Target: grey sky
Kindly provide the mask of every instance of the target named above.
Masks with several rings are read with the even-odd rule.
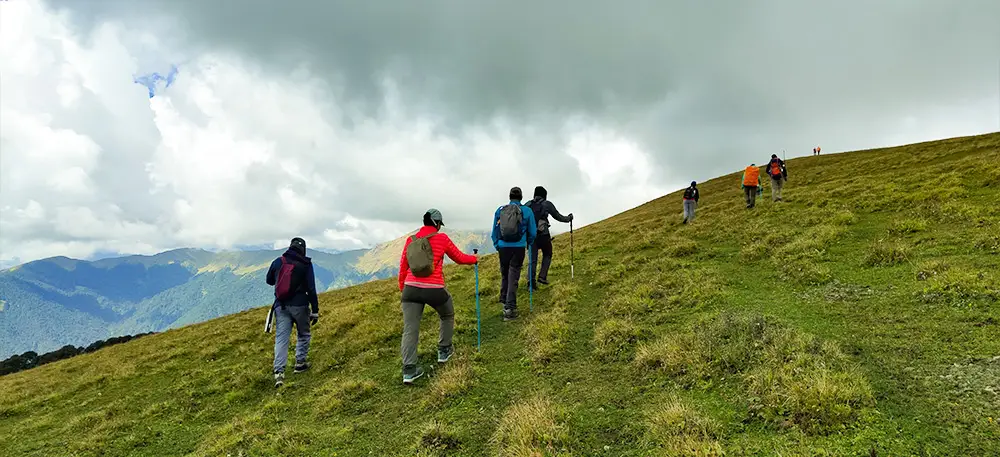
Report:
[[[288,108],[304,114],[282,129],[219,81],[211,90],[225,101],[222,115],[242,115],[243,134],[260,136],[257,146],[271,142],[276,155],[297,154],[308,175],[297,182],[269,162],[248,160],[230,178],[240,192],[225,196],[224,179],[203,191],[162,145],[188,134],[165,132],[164,113],[152,114],[141,87],[110,102],[106,94],[129,86],[129,74],[116,74],[83,87],[107,86],[98,99],[85,90],[77,108],[49,112],[54,126],[83,133],[102,149],[88,174],[98,196],[84,202],[71,194],[45,199],[25,189],[8,188],[0,203],[11,208],[5,217],[4,249],[46,232],[44,243],[71,243],[82,239],[51,225],[51,209],[73,200],[77,208],[107,208],[98,219],[122,229],[130,240],[141,236],[150,249],[182,244],[257,243],[287,238],[265,222],[283,217],[273,206],[281,183],[322,210],[320,215],[301,216],[290,229],[313,235],[355,224],[344,215],[363,220],[350,239],[370,244],[413,224],[415,208],[440,206],[459,228],[480,229],[509,186],[545,183],[557,205],[592,222],[652,197],[640,188],[669,191],[693,179],[706,180],[787,150],[789,157],[808,154],[816,144],[831,152],[999,130],[1000,122],[1000,2],[988,0],[936,1],[622,1],[491,2],[447,0],[406,2],[213,0],[49,0],[46,4],[69,11],[69,23],[81,43],[103,43],[97,62],[134,62],[135,68],[163,71],[170,62],[181,65],[172,105],[192,127],[217,124],[198,89],[211,70],[193,71],[189,63],[207,54],[232,56],[260,80],[291,81],[304,64],[315,84]],[[618,142],[633,142],[650,159],[634,158],[602,186],[592,169],[608,168],[595,157],[589,173],[565,149],[583,131],[613,132]],[[156,37],[170,53],[147,53],[132,34],[121,44],[95,38],[109,21]],[[416,178],[405,173],[418,158],[428,164],[444,203],[415,192]],[[218,225],[190,227],[191,213],[214,207]],[[651,174],[634,189],[610,193],[631,180],[621,177],[639,168]],[[249,212],[259,214],[259,222],[225,225]],[[5,154],[17,145],[27,152],[26,140],[7,139]],[[117,115],[137,120],[133,127],[109,120]],[[29,90],[7,84],[4,96]],[[47,215],[26,210],[32,198]],[[395,137],[392,128],[411,127],[406,136]],[[119,236],[95,247],[111,250]]]

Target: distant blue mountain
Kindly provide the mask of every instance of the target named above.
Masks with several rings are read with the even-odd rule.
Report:
[[[285,250],[265,250],[212,252],[200,249],[177,249],[150,256],[128,256],[87,261],[58,257],[39,260],[0,271],[0,359],[30,350],[41,354],[69,344],[84,346],[100,339],[166,329],[198,322],[270,303],[273,290],[263,281],[268,265]],[[373,248],[331,253],[310,249],[308,254],[314,261],[318,291],[324,291],[396,275],[400,242],[395,240]],[[459,246],[468,251],[475,247],[484,253],[492,251],[488,233],[456,232],[453,236]]]

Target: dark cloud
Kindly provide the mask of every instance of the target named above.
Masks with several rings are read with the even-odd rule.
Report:
[[[721,174],[785,148],[790,155],[805,154],[818,143],[827,151],[878,145],[897,137],[919,140],[933,130],[957,134],[996,129],[998,114],[984,100],[997,98],[1000,51],[1000,2],[994,0],[842,2],[761,1],[499,2],[444,0],[419,2],[159,0],[140,2],[51,0],[74,11],[83,27],[107,17],[125,18],[133,27],[153,18],[171,18],[177,36],[194,49],[227,49],[256,60],[271,71],[284,72],[304,60],[330,81],[344,100],[372,112],[384,101],[382,78],[389,74],[399,85],[403,103],[437,117],[454,132],[500,117],[554,134],[563,120],[579,114],[630,134],[656,157],[657,174],[665,182]],[[958,128],[899,131],[906,117],[918,117],[918,126],[938,121],[929,114],[939,108],[959,108]],[[563,167],[566,160],[541,147],[528,147],[523,155],[543,158],[546,166]],[[571,175],[562,184],[569,186],[580,180]],[[380,211],[399,211],[386,205]]]

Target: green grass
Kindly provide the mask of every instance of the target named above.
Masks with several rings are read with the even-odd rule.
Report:
[[[557,236],[549,286],[535,292],[531,313],[526,288],[520,297],[522,319],[503,323],[497,298],[499,279],[497,256],[485,256],[480,266],[483,341],[477,354],[473,275],[470,267],[445,267],[456,308],[456,356],[444,366],[436,365],[437,314],[428,309],[422,323],[419,356],[428,373],[413,386],[401,385],[399,294],[392,279],[322,294],[322,317],[314,330],[310,372],[287,375],[285,388],[275,391],[269,378],[274,335],[263,333],[264,307],[151,336],[0,378],[0,455],[39,456],[216,455],[545,456],[714,456],[789,455],[864,456],[999,455],[1000,451],[1000,163],[1000,133],[877,150],[791,159],[783,204],[764,198],[754,210],[745,210],[735,173],[703,183],[698,218],[682,226],[679,191],[575,232],[576,280],[569,279],[569,235]]]

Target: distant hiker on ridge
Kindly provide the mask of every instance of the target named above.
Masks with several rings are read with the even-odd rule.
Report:
[[[744,191],[747,207],[748,209],[754,207],[759,185],[760,185],[759,176],[759,169],[753,162],[751,165],[745,168],[742,179],[742,187]]]
[[[776,154],[772,154],[770,162],[766,165],[766,170],[771,179],[772,200],[776,202],[778,201],[782,201],[782,191],[784,182],[787,181],[787,171],[784,163]]]
[[[425,373],[418,364],[417,349],[419,338],[419,327],[425,304],[437,310],[440,320],[440,329],[437,362],[442,363],[447,362],[454,353],[452,342],[455,312],[452,298],[446,287],[443,272],[444,255],[459,264],[469,265],[478,263],[477,256],[465,254],[455,245],[448,235],[440,232],[440,228],[444,225],[441,213],[436,209],[429,209],[423,216],[423,227],[414,235],[407,239],[401,256],[399,270],[399,288],[401,292],[401,306],[403,318],[403,330],[400,349],[402,361],[403,383],[410,384]]]
[[[684,190],[683,197],[683,213],[684,215],[683,224],[687,224],[689,221],[693,221],[695,217],[695,212],[700,195],[699,196],[699,191],[696,186],[696,182],[692,181],[689,187]]]
[[[513,187],[509,194],[509,203],[497,208],[493,220],[491,238],[499,256],[502,278],[500,292],[500,302],[504,305],[503,318],[506,322],[517,318],[517,296],[519,279],[524,260],[526,249],[533,244],[537,235],[537,227],[533,212],[530,208],[521,204],[522,192],[519,187]]]
[[[319,316],[318,300],[315,283],[314,269],[310,258],[306,256],[306,243],[302,238],[296,237],[291,240],[289,248],[279,257],[273,261],[266,275],[266,284],[275,286],[275,299],[271,310],[276,316],[273,370],[276,388],[283,385],[285,368],[287,364],[289,341],[293,324],[297,331],[294,373],[300,373],[308,369],[307,356],[311,339],[310,324],[315,325]]]
[[[534,191],[534,197],[527,205],[532,211],[535,217],[537,226],[537,234],[534,244],[529,248],[530,254],[528,275],[537,275],[537,280],[532,287],[537,290],[537,283],[548,285],[547,275],[551,262],[553,253],[552,246],[552,239],[550,234],[548,216],[550,215],[556,220],[563,223],[568,223],[574,219],[572,213],[565,216],[561,215],[552,202],[547,200],[547,190],[541,186],[537,186]],[[537,270],[537,257],[538,250],[542,251],[541,271]],[[535,276],[530,279],[535,282]]]

